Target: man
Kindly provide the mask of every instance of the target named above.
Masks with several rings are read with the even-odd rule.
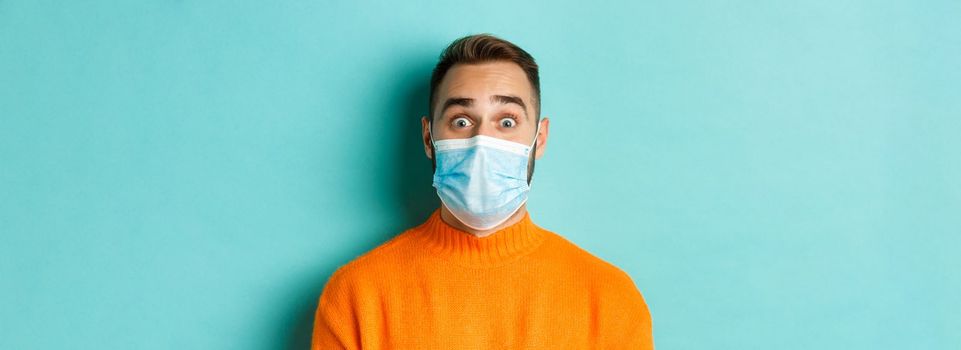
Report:
[[[328,349],[653,349],[652,323],[647,305],[630,277],[623,271],[580,248],[564,238],[533,223],[525,205],[536,158],[543,156],[549,133],[549,119],[540,117],[540,91],[538,69],[533,57],[515,45],[486,33],[456,39],[442,54],[431,78],[429,115],[422,118],[422,137],[426,154],[434,164],[433,183],[442,204],[421,225],[413,227],[337,269],[328,280],[318,302],[311,350]]]

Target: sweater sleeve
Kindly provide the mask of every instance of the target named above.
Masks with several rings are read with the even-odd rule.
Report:
[[[616,336],[612,339],[613,343],[604,344],[603,348],[610,349],[654,350],[652,318],[645,299],[630,277],[623,273],[622,282],[614,298],[618,315],[611,317],[611,334]]]
[[[633,311],[624,327],[625,339],[625,349],[633,349],[654,350],[652,319],[647,305],[642,295],[635,288],[636,296]]]
[[[318,301],[318,306],[315,314],[314,327],[312,335],[311,350],[351,350],[360,349],[360,338],[357,315],[353,312],[351,291],[349,285],[349,281],[344,278],[342,271],[338,270],[333,273],[324,288]]]

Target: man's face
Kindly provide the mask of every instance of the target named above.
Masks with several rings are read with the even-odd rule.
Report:
[[[430,137],[432,131],[434,140],[470,138],[479,134],[528,145],[533,144],[537,125],[533,97],[533,90],[523,70],[515,63],[504,61],[477,64],[456,64],[449,70],[436,90],[435,115],[421,118],[426,155],[433,160]],[[541,126],[534,155],[535,159],[539,158],[544,151],[549,130],[549,120],[545,117],[540,120]]]

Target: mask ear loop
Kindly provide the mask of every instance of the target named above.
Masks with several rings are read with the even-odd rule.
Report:
[[[436,173],[436,161],[437,155],[435,141],[433,138],[433,130],[432,128],[433,124],[432,120],[428,120],[428,131],[431,142],[431,157],[432,167]]]
[[[532,163],[533,163],[535,155],[535,151],[536,151],[535,147],[539,134],[539,130],[540,124],[538,121],[535,131],[535,136],[530,148],[531,155],[529,156],[528,163],[528,167]],[[532,178],[528,178],[528,189],[532,188]]]
[[[433,138],[432,121],[428,121],[429,135],[431,142],[432,151],[434,149],[435,145],[434,145],[435,143]]]
[[[533,141],[530,147],[533,148],[536,143],[537,139],[539,135],[539,130],[540,124],[538,123],[535,130],[535,136]]]

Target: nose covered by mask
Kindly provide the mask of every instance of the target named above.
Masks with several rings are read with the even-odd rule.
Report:
[[[536,138],[530,145],[523,144],[483,135],[462,139],[434,140],[431,131],[431,141],[434,147],[434,155],[436,167],[433,179],[433,186],[442,202],[454,216],[468,227],[477,230],[487,230],[502,224],[516,212],[527,200],[530,187],[527,177],[528,164]]]

